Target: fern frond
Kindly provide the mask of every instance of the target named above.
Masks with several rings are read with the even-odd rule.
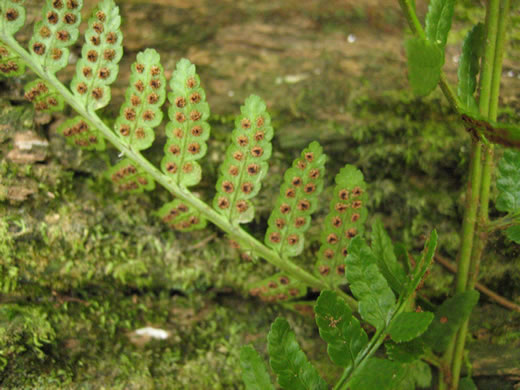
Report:
[[[336,184],[330,206],[330,210],[325,220],[321,238],[321,244],[315,269],[331,286],[337,286],[346,283],[345,275],[345,265],[344,260],[348,253],[347,249],[352,238],[363,233],[364,229],[364,223],[367,217],[366,200],[366,186],[361,171],[350,164],[341,169],[335,179]]]
[[[152,144],[155,137],[153,129],[161,123],[163,116],[161,108],[166,96],[165,92],[166,84],[163,68],[160,63],[160,56],[154,49],[148,49],[143,52],[138,53],[136,62],[131,66],[130,87],[126,90],[125,101],[121,107],[119,116],[116,121],[115,125],[116,133],[123,139],[128,142],[131,147],[136,150],[142,150],[147,148]]]
[[[42,80],[41,79],[37,79],[27,84],[24,88],[25,92],[24,98],[33,103],[36,110],[44,112],[56,112],[64,110],[64,99],[60,94]]]
[[[196,161],[204,156],[207,150],[206,141],[210,134],[210,127],[207,121],[210,114],[209,106],[206,102],[205,90],[200,86],[200,79],[196,72],[195,66],[188,59],[180,59],[170,82],[172,91],[167,95],[171,105],[168,112],[170,120],[166,128],[166,133],[168,141],[164,149],[165,155],[161,163],[162,170],[168,175],[173,177],[176,183],[187,187],[199,184],[201,177],[201,167]]]
[[[94,127],[94,126],[85,119],[79,116],[77,116],[66,121],[56,131],[64,136],[70,144],[80,147],[86,150],[94,150],[101,151],[106,148],[105,140],[101,135]]]
[[[155,182],[150,175],[131,160],[127,158],[125,158],[109,169],[107,173],[108,177],[113,181],[119,191],[126,191],[130,193],[140,193],[144,191],[149,191],[155,189]]]
[[[266,244],[282,255],[289,256],[297,256],[302,252],[304,244],[304,233],[310,227],[311,215],[316,209],[318,205],[318,197],[323,188],[324,165],[327,158],[323,153],[321,146],[316,142],[312,142],[293,163],[292,167],[287,170],[284,175],[284,182],[282,186],[273,211],[268,221],[268,228],[265,238]]]
[[[207,226],[207,220],[200,215],[200,212],[191,206],[176,198],[175,200],[163,205],[157,213],[158,217],[172,228],[183,231],[188,231],[202,229]]]
[[[264,301],[271,302],[284,301],[300,297],[306,295],[307,291],[307,286],[304,284],[284,273],[278,273],[268,278],[254,283],[249,286],[249,291],[252,296],[257,296]]]
[[[396,298],[389,285],[377,265],[377,259],[372,250],[361,237],[356,237],[348,248],[350,252],[346,260],[347,270],[347,277],[349,282],[349,286],[355,296],[359,301],[359,312],[362,318],[369,323],[375,326],[377,330],[383,329],[388,324],[394,313],[396,306]],[[407,296],[411,296],[412,289]]]
[[[0,42],[0,77],[13,77],[21,75],[25,73],[25,63],[5,45]]]
[[[34,27],[34,32],[29,44],[29,49],[35,61],[39,62],[45,70],[52,74],[63,68],[68,64],[69,52],[68,47],[75,43],[79,34],[79,25],[81,21],[81,11],[83,4],[83,0],[47,0],[43,7],[42,16],[42,20],[36,23]]]
[[[336,364],[345,367],[355,364],[356,358],[361,351],[365,348],[368,342],[368,336],[362,328],[357,318],[352,315],[352,312],[346,303],[333,292],[325,290],[321,294],[317,301],[315,306],[316,320],[321,338],[328,343],[327,351],[332,361]]]
[[[82,48],[82,58],[77,62],[76,73],[71,83],[71,89],[76,99],[81,102],[83,106],[90,110],[94,111],[105,106],[109,103],[111,96],[109,85],[115,81],[119,70],[118,63],[123,55],[122,40],[122,34],[120,30],[121,19],[119,13],[119,9],[112,0],[102,0],[94,11],[88,23],[88,27],[85,33],[85,43]]]
[[[268,349],[270,357],[270,364],[277,377],[279,385],[284,389],[293,390],[324,390],[328,388],[327,384],[319,375],[317,371],[307,359],[296,340],[295,334],[291,329],[289,323],[284,318],[278,317],[272,325],[268,337]]]
[[[272,148],[271,141],[274,131],[270,124],[271,120],[263,100],[254,94],[246,99],[245,103],[241,108],[241,114],[235,121],[235,129],[232,133],[232,144],[227,148],[225,160],[220,167],[220,174],[216,187],[217,193],[214,199],[214,207],[223,215],[235,223],[248,223],[254,218],[254,207],[250,200],[260,191],[262,178],[266,175],[268,167],[267,161],[271,155]]]
[[[254,208],[250,200],[260,191],[262,177],[266,175],[268,167],[267,161],[271,154],[271,142],[273,131],[265,104],[258,96],[252,96],[247,99],[236,122],[232,143],[228,148],[222,165],[213,208],[185,189],[201,180],[194,167],[199,167],[195,160],[203,156],[206,149],[205,142],[209,134],[209,127],[205,122],[209,113],[194,67],[185,60],[183,65],[186,72],[193,72],[194,77],[184,80],[185,95],[176,95],[175,76],[173,81],[172,112],[175,116],[181,112],[176,103],[177,97],[192,98],[193,92],[198,92],[201,101],[195,96],[193,109],[185,115],[196,121],[201,120],[201,127],[189,136],[200,137],[192,143],[187,137],[184,146],[192,156],[179,169],[186,168],[178,180],[172,180],[170,166],[162,165],[162,172],[138,151],[151,143],[151,137],[146,137],[142,144],[134,145],[119,133],[122,124],[114,130],[95,111],[107,105],[111,96],[110,85],[118,75],[118,63],[123,53],[119,9],[113,0],[102,0],[89,20],[81,57],[76,66],[76,73],[68,89],[55,75],[57,68],[49,67],[37,57],[33,50],[28,51],[21,46],[12,35],[23,25],[25,18],[22,0],[0,0],[0,40],[10,49],[0,51],[1,58],[4,62],[2,73],[15,73],[23,68],[19,59],[39,77],[49,94],[56,92],[80,115],[65,122],[58,130],[72,143],[88,150],[101,150],[105,148],[105,139],[126,157],[109,171],[109,175],[121,191],[138,192],[154,188],[155,182],[159,183],[181,202],[224,231],[237,241],[247,256],[263,258],[288,275],[305,285],[319,290],[328,287],[325,282],[259,241],[246,231],[238,228],[238,224],[250,221],[254,216]],[[37,104],[50,97],[32,89],[45,89],[35,84],[28,89],[38,95]],[[337,288],[338,293],[352,308],[356,308],[356,301]],[[63,0],[63,10],[75,9],[73,4],[80,5],[79,0]],[[35,38],[41,37],[40,30],[55,20],[53,15],[41,24]],[[50,2],[48,13],[59,9],[61,3],[57,0]],[[190,145],[196,142],[201,148],[197,150],[196,145],[190,152]],[[70,35],[63,50],[74,37]],[[181,203],[169,204],[177,209]],[[66,16],[60,14],[57,23]],[[192,132],[197,125],[187,128]],[[136,136],[139,128],[135,127]],[[192,114],[198,119],[191,118]]]
[[[2,34],[7,37],[13,35],[25,24],[26,12],[23,6],[24,0],[0,0],[0,30]]]
[[[240,363],[242,370],[242,377],[246,386],[246,390],[275,390],[271,383],[269,374],[265,365],[262,359],[256,350],[251,345],[242,346],[240,353]]]

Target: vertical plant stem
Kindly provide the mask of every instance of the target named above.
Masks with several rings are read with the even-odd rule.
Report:
[[[463,219],[462,234],[462,240],[459,252],[458,269],[456,276],[456,292],[462,292],[466,290],[467,281],[471,257],[477,214],[482,170],[482,164],[481,160],[482,146],[481,142],[473,142],[470,163],[470,175],[467,186],[465,205],[465,211]]]
[[[494,169],[494,145],[488,145],[484,150],[484,166],[482,174],[481,191],[481,203],[477,222],[478,224],[478,236],[472,256],[470,276],[468,283],[468,289],[473,289],[477,281],[481,258],[487,242],[487,232],[486,227],[489,222],[489,203],[491,180]],[[498,113],[499,94],[505,43],[506,41],[506,31],[508,20],[510,5],[510,0],[501,0],[499,11],[495,53],[493,68],[493,75],[491,83],[491,88],[488,117],[489,121],[496,121]]]
[[[458,271],[456,277],[456,292],[463,292],[467,290],[470,271],[472,276],[476,274],[471,265],[472,254],[483,175],[482,152],[482,143],[478,141],[472,143],[470,162],[470,175],[468,180],[462,230],[461,244],[458,257]],[[489,0],[486,15],[486,39],[485,52],[481,67],[479,108],[481,114],[487,117],[489,112],[493,76],[495,72],[494,68],[496,39],[498,26],[499,0]],[[438,389],[442,390],[446,389],[446,382],[452,382],[452,378],[455,377],[456,385],[450,388],[457,389],[464,344],[458,344],[459,337],[455,336],[449,346],[444,356],[443,367],[451,367],[454,360],[456,361],[456,375],[444,370],[440,376],[441,380]],[[420,38],[425,39],[425,32],[416,14],[411,0],[399,0],[400,5],[411,29]],[[443,92],[454,109],[460,112],[460,102],[447,82],[444,74],[441,74],[440,86]],[[485,183],[489,183],[488,179],[491,171],[488,166],[485,175]],[[488,190],[482,194],[489,200],[489,184],[485,184]],[[461,334],[465,339],[466,331],[462,330]],[[486,156],[490,153],[486,149]]]
[[[505,51],[506,37],[506,32],[509,20],[510,6],[510,0],[502,0],[500,4],[498,23],[498,27],[493,70],[489,111],[489,119],[492,121],[496,121],[498,113],[499,100],[500,84],[502,72],[502,64]]]
[[[500,0],[489,0],[487,8],[485,25],[486,27],[486,34],[485,49],[481,67],[480,82],[480,88],[479,109],[481,115],[487,118],[489,114],[491,92],[493,79],[495,72],[494,67],[498,28],[500,12]]]
[[[466,196],[465,216],[463,222],[463,228],[462,241],[459,253],[459,258],[458,271],[456,277],[456,292],[464,292],[467,288],[468,276],[470,267],[479,198],[481,190],[482,172],[482,164],[481,160],[482,148],[481,142],[477,142],[473,144],[470,168],[470,180],[467,191]],[[484,57],[483,56],[480,80],[480,91],[479,108],[481,115],[487,117],[489,113],[492,79],[493,81],[496,42],[498,26],[499,10],[499,0],[489,0],[486,16],[486,41]]]
[[[505,40],[505,34],[510,4],[509,0],[494,0],[489,3],[486,19],[487,32],[486,37],[486,47],[481,80],[480,112],[490,120],[495,121],[497,116],[501,74]],[[466,290],[473,289],[477,280],[480,265],[480,261],[486,245],[487,235],[485,228],[488,222],[490,188],[493,169],[493,163],[494,149],[493,145],[488,145],[483,149],[484,160],[482,172],[480,192],[480,205],[477,222],[477,229],[471,255],[469,273],[466,283]],[[459,381],[463,358],[465,342],[469,323],[469,318],[462,325],[457,335],[452,361],[452,389],[457,389]]]
[[[472,143],[472,150],[470,162],[470,177],[468,181],[466,194],[465,209],[462,230],[462,239],[459,252],[458,267],[456,277],[456,292],[464,292],[466,289],[471,259],[471,255],[476,223],[482,172],[482,163],[481,159],[482,149],[482,145],[480,141]],[[445,366],[450,367],[456,359],[457,354],[456,347],[458,338],[455,336],[450,343],[444,356]],[[447,387],[445,381],[452,382],[453,378],[452,372],[448,375],[444,375],[442,380],[439,384],[438,390],[443,390]]]

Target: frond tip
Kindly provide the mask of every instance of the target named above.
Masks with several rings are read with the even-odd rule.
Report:
[[[210,133],[210,127],[207,121],[210,114],[209,106],[206,102],[205,90],[200,86],[200,79],[196,72],[195,66],[188,59],[180,59],[170,82],[172,92],[167,95],[171,105],[168,112],[170,120],[166,128],[166,133],[168,140],[164,148],[165,155],[161,162],[161,166],[164,173],[174,178],[177,183],[186,187],[198,184],[201,178],[201,168],[197,161],[205,155],[207,148],[206,142]]]
[[[38,62],[48,71],[52,73],[64,68],[68,64],[69,52],[68,48],[76,42],[79,34],[79,27],[81,20],[81,11],[83,4],[83,0],[47,0],[43,8],[42,15],[42,20],[35,24],[34,28],[34,32],[29,44],[29,49],[34,59]]]
[[[216,187],[217,193],[214,199],[214,207],[231,221],[238,223],[246,223],[252,220],[254,216],[254,208],[250,199],[257,195],[261,187],[261,181],[267,172],[268,166],[267,161],[271,155],[272,148],[271,141],[273,134],[273,129],[271,125],[271,119],[267,111],[264,101],[256,95],[252,95],[246,99],[245,103],[241,108],[241,114],[235,121],[235,129],[232,133],[232,143],[227,149],[225,158],[219,169],[220,173]]]
[[[308,147],[302,151],[301,156],[294,161],[292,167],[285,172],[283,183],[273,211],[268,221],[269,228],[266,233],[265,240],[267,245],[285,256],[298,256],[303,249],[305,231],[310,227],[311,215],[317,208],[319,195],[323,187],[324,165],[327,158],[323,153],[320,145],[316,142],[312,142]]]
[[[160,63],[160,56],[154,49],[148,49],[143,52],[138,53],[137,60],[132,66],[130,80],[130,85],[126,92],[125,99],[115,124],[115,131],[121,138],[125,140],[136,150],[142,150],[148,148],[152,143],[155,137],[153,128],[158,126],[162,122],[163,115],[161,107],[165,100],[166,78],[165,80],[163,69]]]
[[[330,210],[325,220],[321,238],[321,245],[316,266],[316,271],[333,286],[346,283],[345,275],[345,265],[344,261],[350,241],[355,237],[363,233],[365,221],[367,217],[366,200],[366,185],[363,178],[363,174],[355,167],[350,164],[341,169],[335,179],[336,183],[330,205]]]
[[[88,109],[96,110],[105,106],[109,103],[111,96],[109,85],[115,81],[119,69],[118,64],[123,54],[122,41],[122,34],[120,30],[121,19],[119,13],[119,9],[112,0],[102,0],[94,11],[88,23],[88,27],[85,33],[85,43],[82,48],[82,57],[77,63],[75,75],[71,83],[71,89],[78,100]]]

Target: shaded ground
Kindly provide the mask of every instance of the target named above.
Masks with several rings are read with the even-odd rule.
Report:
[[[187,234],[167,231],[153,214],[170,196],[161,189],[139,196],[116,195],[102,175],[108,162],[118,160],[114,150],[102,155],[84,153],[66,145],[54,131],[65,116],[33,116],[32,108],[23,101],[22,82],[13,80],[3,83],[0,95],[1,208],[5,223],[5,256],[20,268],[20,284],[13,294],[2,296],[2,301],[42,308],[55,332],[38,360],[36,347],[18,353],[1,374],[0,387],[85,388],[112,384],[121,388],[240,388],[237,346],[251,340],[262,351],[270,322],[279,314],[290,316],[304,345],[329,377],[323,344],[319,342],[312,321],[278,307],[260,304],[243,293],[244,280],[270,275],[273,269],[267,264],[241,262],[217,229]],[[218,165],[240,104],[252,92],[266,99],[275,124],[275,152],[265,186],[257,201],[258,216],[250,229],[261,238],[283,172],[297,153],[312,140],[319,140],[329,157],[330,180],[344,163],[353,163],[362,169],[370,185],[372,217],[381,216],[394,239],[416,250],[434,226],[440,233],[441,253],[452,260],[456,257],[469,138],[438,91],[426,99],[415,99],[407,89],[403,22],[396,2],[388,0],[274,1],[191,0],[118,1],[122,10],[125,54],[110,106],[102,113],[108,117],[117,116],[129,75],[128,70],[138,51],[150,46],[159,50],[168,78],[180,58],[186,57],[196,64],[212,110],[212,139],[204,165],[204,180],[197,189],[204,199],[211,199]],[[472,325],[471,359],[482,389],[511,388],[520,378],[518,349],[520,318],[483,299]],[[519,247],[493,235],[481,272],[481,281],[509,299],[520,302]],[[506,61],[503,102],[511,107],[501,113],[505,121],[518,121],[520,92],[518,40],[513,36],[513,52]],[[461,37],[482,11],[461,5],[454,33],[450,39],[445,70],[454,81]],[[423,293],[437,303],[448,293],[452,277],[437,266]],[[130,337],[133,330],[148,324],[170,331],[168,342],[147,342]],[[320,211],[310,232],[309,250],[302,260],[310,265],[325,210]],[[161,159],[163,133],[159,130],[156,145],[147,154],[155,163]],[[39,2],[28,1],[30,21],[39,13]],[[34,145],[30,152],[20,153],[16,147],[26,141]],[[64,80],[71,80],[72,66],[59,75]],[[19,38],[27,42],[31,29],[27,29]],[[96,1],[85,0],[85,9],[90,10]],[[77,57],[81,50],[78,44],[73,52]]]

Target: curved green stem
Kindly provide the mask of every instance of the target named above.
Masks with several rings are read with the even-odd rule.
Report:
[[[399,0],[399,4],[410,27],[413,33],[414,33],[423,39],[427,39],[426,38],[425,32],[416,14],[414,5],[413,0]]]
[[[41,65],[34,61],[29,53],[12,37],[1,34],[0,39],[25,61],[27,65],[41,78],[50,84],[62,95],[65,100],[77,113],[85,118],[94,125],[113,146],[154,178],[160,184],[176,197],[182,200],[199,211],[207,219],[227,233],[245,243],[257,254],[286,273],[311,287],[322,290],[330,288],[326,283],[289,260],[279,255],[259,241],[237,225],[232,223],[227,219],[194,195],[186,188],[178,185],[170,178],[153,165],[140,153],[124,142],[104,123],[96,113],[80,104],[68,88],[63,85],[53,74],[49,74]],[[338,288],[335,291],[342,297],[353,310],[357,311],[357,301]]]

